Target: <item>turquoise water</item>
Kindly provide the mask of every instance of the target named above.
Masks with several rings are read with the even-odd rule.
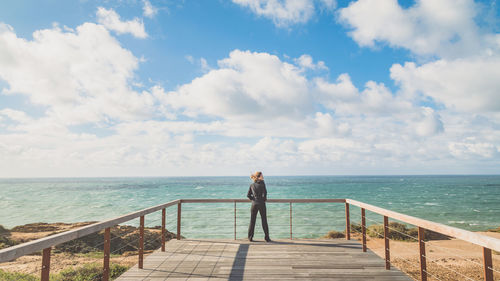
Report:
[[[64,222],[95,221],[112,218],[123,214],[180,198],[245,198],[251,180],[246,177],[185,177],[181,178],[81,178],[59,179],[0,179],[0,224],[10,228],[17,225],[36,222]],[[269,198],[351,198],[406,214],[469,230],[483,230],[500,227],[500,176],[300,176],[296,177],[284,176],[280,177],[266,177]],[[232,238],[234,234],[234,204],[182,204],[182,233],[188,237],[223,237]],[[303,204],[292,205],[293,237],[318,237],[333,229],[342,230],[344,226],[344,205],[339,203]],[[289,237],[289,204],[269,203],[267,207],[271,237]],[[250,204],[237,204],[236,221],[238,238],[246,238]],[[175,231],[176,208],[168,208],[167,213],[167,229]],[[146,216],[146,226],[161,225],[158,213]],[[353,222],[359,221],[359,208],[351,207],[351,218]],[[382,222],[380,216],[368,213],[368,223]],[[256,227],[256,237],[262,236],[259,217]],[[128,224],[138,224],[135,219]]]

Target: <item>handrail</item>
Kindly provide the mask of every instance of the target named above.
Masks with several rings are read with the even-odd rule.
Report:
[[[304,199],[298,198],[300,199],[267,199],[267,203],[345,203],[346,199]],[[180,199],[181,203],[230,203],[237,202],[241,203],[252,202],[247,199]]]
[[[167,207],[177,205],[177,239],[181,239],[181,203],[234,203],[235,219],[234,223],[236,240],[236,203],[250,203],[249,199],[189,199],[179,199],[137,211],[118,217],[57,234],[0,250],[0,263],[12,260],[31,253],[43,250],[42,267],[42,281],[49,281],[50,259],[51,247],[94,233],[105,230],[104,243],[104,269],[103,281],[109,280],[109,267],[110,227],[129,221],[136,218],[140,218],[139,259],[139,268],[142,268],[144,244],[144,216],[162,209],[162,252],[165,248],[165,211]],[[488,236],[457,228],[411,216],[392,211],[351,199],[333,199],[327,198],[311,199],[296,198],[298,199],[267,199],[268,203],[290,203],[290,239],[292,239],[292,203],[345,203],[346,239],[350,240],[350,223],[349,204],[361,208],[363,251],[366,252],[366,238],[365,209],[384,216],[384,232],[386,269],[390,269],[389,228],[388,218],[392,218],[418,227],[419,235],[418,239],[420,252],[421,280],[426,281],[427,277],[425,254],[424,231],[429,230],[466,241],[483,247],[484,280],[493,281],[493,271],[491,250],[500,251],[500,239],[493,238]]]
[[[245,199],[178,199],[169,202],[148,208],[134,212],[115,218],[89,225],[76,229],[53,235],[0,250],[0,263],[12,260],[22,256],[27,255],[66,242],[100,231],[104,229],[145,215],[150,213],[155,212],[167,207],[181,203],[227,203],[238,202],[243,203],[252,201]],[[268,199],[267,202],[276,203],[345,203],[345,199]]]
[[[128,221],[176,204],[181,200],[177,199],[169,202],[148,208],[127,214],[119,217],[96,223],[72,230],[53,235],[21,244],[0,250],[0,262],[4,262],[12,260],[22,256],[30,254],[47,248],[85,236],[119,224]]]
[[[346,203],[354,205],[379,214],[385,216],[433,231],[462,240],[497,251],[500,251],[500,239],[496,239],[485,235],[476,233],[469,231],[450,226],[403,214],[378,207],[351,199],[346,199]]]

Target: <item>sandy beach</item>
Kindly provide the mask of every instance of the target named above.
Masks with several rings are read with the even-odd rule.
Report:
[[[430,280],[441,280],[445,281],[468,280],[467,277],[473,280],[483,280],[483,266],[482,247],[457,239],[451,239],[449,240],[435,240],[426,242],[427,270],[429,274]],[[416,280],[420,280],[419,249],[417,242],[395,241],[391,239],[390,244],[391,263],[398,268]],[[384,259],[384,239],[369,237],[367,240],[368,249],[371,250]],[[493,268],[500,272],[500,253],[493,251]],[[500,233],[492,232],[477,232],[479,233],[500,239]],[[500,273],[494,272],[495,280],[500,280]],[[353,238],[358,240],[362,237],[358,234],[354,234]]]

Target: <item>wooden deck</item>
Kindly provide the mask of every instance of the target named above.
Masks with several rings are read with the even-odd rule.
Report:
[[[166,252],[156,251],[145,258],[143,269],[138,269],[137,264],[116,280],[122,281],[141,280],[157,281],[162,280],[305,280],[381,280],[388,281],[395,280],[408,281],[412,279],[397,269],[385,270],[385,261],[369,250],[363,254],[360,244],[356,241],[340,239],[279,239],[269,243],[263,241],[251,242],[245,240],[191,239],[173,240],[166,243]]]

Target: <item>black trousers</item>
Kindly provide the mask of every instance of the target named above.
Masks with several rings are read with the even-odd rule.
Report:
[[[265,202],[261,202],[263,203],[253,201],[252,203],[251,210],[251,218],[249,227],[248,232],[248,238],[253,238],[257,214],[257,212],[259,212],[261,217],[263,230],[264,230],[266,240],[269,239],[269,233],[267,219],[266,210],[266,206]]]

